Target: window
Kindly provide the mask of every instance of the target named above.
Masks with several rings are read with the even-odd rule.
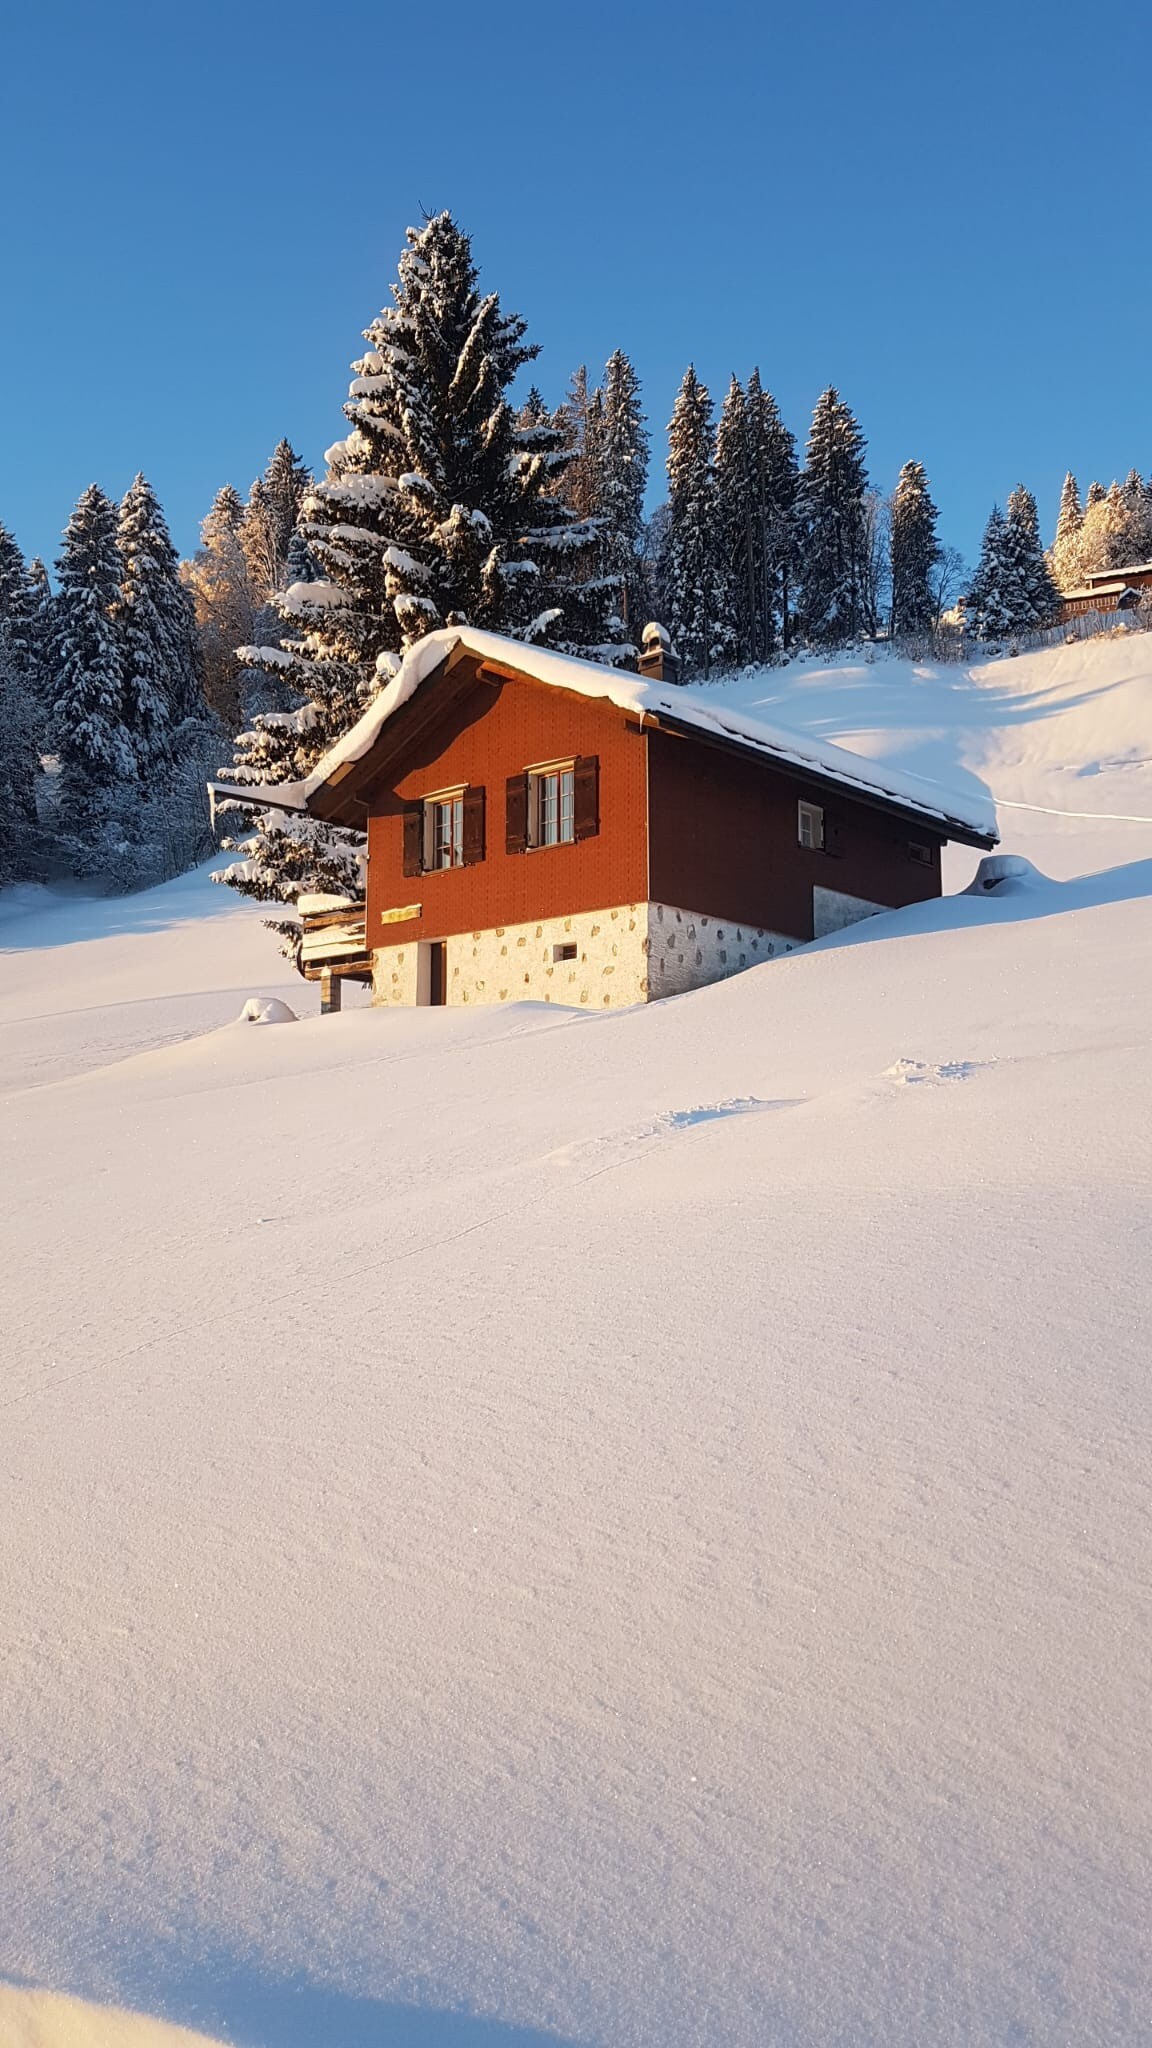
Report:
[[[932,849],[927,843],[911,840],[907,844],[908,856],[913,862],[927,866],[932,865]]]
[[[600,830],[599,797],[599,757],[583,755],[570,762],[548,763],[510,775],[506,780],[505,849],[510,856],[545,847],[578,844],[597,835]]]
[[[471,866],[485,859],[485,791],[483,786],[469,786],[440,792],[404,806],[402,825],[404,876],[408,877]]]
[[[553,945],[553,963],[576,960],[577,956],[577,945],[573,941]]]
[[[575,838],[574,767],[567,765],[531,771],[529,777],[529,829],[531,846],[541,847],[573,843]]]
[[[801,800],[798,804],[798,839],[801,846],[809,850],[822,850],[825,844],[824,811],[822,807]]]
[[[464,862],[463,835],[463,791],[427,800],[424,806],[424,823],[425,839],[424,862],[426,870],[437,871],[463,866]]]

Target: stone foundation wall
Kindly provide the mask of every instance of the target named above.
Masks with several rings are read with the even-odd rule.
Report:
[[[682,993],[729,977],[759,963],[795,949],[802,941],[779,933],[652,902],[647,907],[649,944],[648,993],[650,999]]]
[[[531,1000],[594,1008],[623,1007],[703,986],[796,947],[799,940],[660,904],[639,903],[555,919],[452,936],[446,939],[446,997],[450,1006]],[[375,1004],[412,1006],[426,996],[421,977],[419,941],[376,949],[373,955],[373,997]]]
[[[814,938],[819,938],[830,935],[868,917],[881,913],[891,907],[818,885],[813,887],[813,922]]]

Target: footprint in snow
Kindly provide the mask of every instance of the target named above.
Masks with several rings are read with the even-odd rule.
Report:
[[[548,1155],[552,1163],[567,1166],[582,1163],[593,1157],[619,1151],[626,1156],[630,1149],[710,1122],[794,1106],[790,1101],[749,1097],[727,1099],[717,1102],[661,1112],[648,1124],[560,1147]]]
[[[905,1085],[967,1080],[987,1062],[959,1061],[931,1063],[901,1057],[885,1071],[883,1077],[898,1085]]]

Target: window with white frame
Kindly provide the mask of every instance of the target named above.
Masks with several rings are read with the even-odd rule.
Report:
[[[464,866],[463,826],[464,791],[458,790],[426,799],[424,806],[424,866],[428,872]]]
[[[801,800],[798,804],[798,840],[800,845],[808,850],[823,850],[825,843],[825,823],[823,807]]]
[[[567,763],[529,771],[529,841],[533,847],[542,847],[572,843],[575,838],[574,765]]]

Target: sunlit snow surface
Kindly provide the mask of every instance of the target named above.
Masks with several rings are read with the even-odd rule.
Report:
[[[550,2040],[615,2048],[1134,2044],[1149,2034],[1149,1253],[1152,840],[1152,812],[1152,635],[963,672],[806,665],[732,687],[745,709],[1034,809],[1000,811],[1004,843],[1054,878],[879,919],[698,995],[613,1017],[535,1008],[315,1017],[315,993],[289,977],[258,911],[195,877],[120,904],[0,902],[0,1045],[4,1077],[0,1545],[0,1974],[259,2048],[518,2048]],[[25,1991],[0,2006],[1,2048],[175,2048],[165,2035],[35,2003]],[[285,1000],[302,1021],[271,1032],[238,1021],[248,997]],[[964,886],[977,856],[949,856],[949,887]]]

